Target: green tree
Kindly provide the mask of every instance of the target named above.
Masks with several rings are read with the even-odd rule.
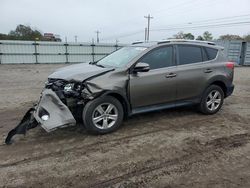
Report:
[[[243,40],[243,38],[238,35],[226,34],[227,35],[222,35],[218,38],[221,40]]]
[[[200,35],[195,39],[197,40],[204,41],[204,38]]]
[[[243,39],[248,42],[250,42],[250,34],[243,36]]]
[[[0,33],[0,40],[8,40],[8,35]]]
[[[211,41],[213,38],[212,33],[211,33],[207,31],[206,30],[203,34],[203,39],[207,41]]]
[[[173,38],[176,39],[184,39],[184,35],[183,31],[178,32],[177,34],[173,35]]]
[[[194,35],[190,33],[185,33],[182,31],[178,32],[177,34],[173,35],[173,38],[176,39],[186,39],[193,40],[194,39]]]
[[[8,37],[9,35],[9,39],[14,40],[38,40],[36,39],[40,40],[42,39],[42,35],[40,31],[36,30],[33,30],[30,26],[26,26],[21,24],[17,26],[15,30],[10,31]]]
[[[184,39],[193,40],[195,39],[193,38],[195,38],[193,34],[189,33],[185,33],[184,35]]]

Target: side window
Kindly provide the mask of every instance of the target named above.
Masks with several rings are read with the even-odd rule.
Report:
[[[149,52],[145,55],[139,60],[141,62],[148,63],[150,67],[150,69],[155,69],[172,66],[173,64],[173,48],[172,46],[168,46],[166,47],[161,47],[153,50]]]
[[[216,49],[205,47],[206,55],[207,53],[208,60],[212,60],[216,58],[218,51],[217,49]]]
[[[179,63],[180,65],[189,64],[193,63],[202,62],[202,53],[201,48],[197,46],[185,45],[178,45],[179,59]]]

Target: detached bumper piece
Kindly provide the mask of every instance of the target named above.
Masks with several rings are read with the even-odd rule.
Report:
[[[55,92],[50,89],[45,89],[42,93],[42,95],[34,113],[34,117],[44,129],[48,132],[50,132],[56,129],[56,128],[68,126],[74,124],[74,125],[77,123],[68,107],[62,102]]]
[[[17,134],[26,134],[27,130],[34,128],[38,125],[39,125],[44,128],[47,132],[50,132],[60,127],[63,127],[68,126],[73,124],[75,125],[77,123],[68,107],[62,102],[55,92],[54,92],[50,89],[45,89],[42,93],[39,103],[34,107],[29,109],[26,113],[21,121],[17,126],[17,127],[13,129],[9,132],[7,137],[5,141],[6,144],[11,144],[12,142],[12,137]]]
[[[34,118],[33,114],[35,110],[35,108],[30,108],[26,113],[20,123],[13,129],[9,132],[5,140],[5,143],[8,145],[12,143],[12,137],[17,134],[26,134],[27,130],[34,128],[38,125],[38,123]]]

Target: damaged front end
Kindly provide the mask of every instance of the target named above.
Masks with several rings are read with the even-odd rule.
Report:
[[[13,136],[17,134],[25,134],[30,129],[39,125],[48,132],[50,132],[58,128],[74,125],[78,122],[83,120],[82,114],[84,106],[90,101],[110,91],[119,91],[122,95],[126,95],[127,82],[128,78],[126,70],[114,71],[114,68],[103,68],[98,66],[82,63],[62,68],[56,71],[49,76],[48,81],[45,85],[40,98],[37,104],[27,112],[17,127],[10,131],[5,141],[9,145]]]
[[[17,134],[26,134],[27,130],[34,128],[39,125],[43,128],[48,132],[50,132],[60,127],[60,128],[76,124],[76,119],[80,119],[81,114],[83,106],[86,102],[93,98],[93,97],[86,87],[85,89],[84,83],[75,82],[71,82],[63,80],[57,79],[49,79],[45,86],[44,90],[42,91],[41,96],[38,103],[28,110],[21,121],[18,126],[11,130],[6,138],[5,143],[10,145],[12,142],[12,137]]]

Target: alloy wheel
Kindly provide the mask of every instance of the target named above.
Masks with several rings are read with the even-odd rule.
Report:
[[[98,105],[94,110],[92,115],[92,119],[93,123],[97,128],[102,129],[107,129],[112,127],[116,122],[118,118],[118,111],[115,105],[114,105],[110,103],[105,103]]]
[[[216,90],[212,90],[207,97],[206,103],[207,107],[210,111],[215,111],[220,105],[222,100],[221,98],[221,94],[220,92]]]

